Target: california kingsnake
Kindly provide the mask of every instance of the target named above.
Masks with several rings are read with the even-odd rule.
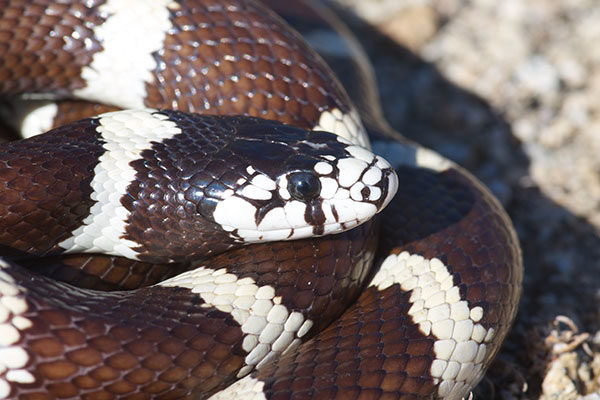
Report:
[[[32,1],[0,0],[0,92],[5,96],[83,98],[125,108],[175,109],[201,114],[248,115],[265,119],[201,116],[170,111],[137,110],[94,117],[26,141],[4,145],[0,151],[0,243],[7,258],[0,269],[0,398],[231,398],[232,391],[245,398],[461,398],[477,383],[499,348],[515,315],[521,280],[520,249],[510,221],[492,195],[469,174],[434,153],[403,140],[382,121],[363,55],[329,12],[303,1],[284,10],[299,29],[329,29],[326,34],[339,40],[336,52],[325,54],[332,65],[353,66],[365,85],[344,77],[358,107],[361,120],[341,86],[321,59],[270,10],[252,0],[164,0]],[[77,110],[55,115],[53,125],[108,109],[97,106],[61,103],[44,106],[23,120],[22,128],[46,126],[41,116],[55,110]],[[387,203],[396,182],[385,161],[356,145],[367,145],[363,122],[371,136],[374,149],[392,161],[398,177],[399,191],[379,218],[337,235],[300,239],[361,222]],[[238,246],[251,240],[281,238],[251,229],[263,224],[293,240]],[[216,233],[197,228],[181,215],[210,217]],[[235,131],[233,144],[213,145],[224,131]],[[152,136],[131,144],[132,130],[147,130]],[[84,249],[109,255],[55,255]],[[364,215],[352,214],[350,203],[364,202]],[[135,289],[127,292],[98,292],[88,288]],[[356,58],[340,63],[347,45]],[[31,270],[69,282],[63,284],[35,274]],[[123,151],[110,148],[115,141],[127,142]],[[203,142],[209,149],[191,151],[195,142]],[[331,129],[345,140],[318,131]],[[109,209],[113,223],[99,215]],[[251,216],[238,226],[235,216]],[[265,146],[258,136],[270,137]],[[114,255],[130,255],[132,262]]]

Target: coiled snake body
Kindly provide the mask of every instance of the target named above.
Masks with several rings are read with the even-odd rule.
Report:
[[[21,119],[19,128],[27,135],[117,107],[129,109],[80,120],[33,138],[1,145],[0,152],[0,244],[5,258],[0,265],[0,398],[39,399],[66,398],[104,399],[253,398],[462,398],[480,380],[503,340],[516,312],[522,278],[520,252],[512,225],[494,197],[468,173],[434,153],[404,140],[383,122],[364,55],[330,11],[304,1],[289,5],[272,2],[341,74],[356,107],[326,65],[271,9],[252,0],[147,0],[35,1],[0,0],[0,92],[4,98],[32,97],[62,100],[42,106]],[[339,41],[331,53],[316,40],[324,37]],[[18,120],[22,103],[14,102],[12,120]],[[367,128],[373,149],[393,164],[363,148],[368,145]],[[66,100],[98,101],[109,106]]]

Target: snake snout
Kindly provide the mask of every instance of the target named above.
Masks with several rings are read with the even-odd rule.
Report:
[[[363,222],[374,215],[379,212],[387,206],[397,191],[398,187],[398,177],[390,163],[383,158],[372,153],[366,149],[358,146],[349,146],[346,150],[352,157],[338,161],[340,190],[348,190],[350,198],[356,202],[368,204],[374,208],[372,214],[362,216]]]

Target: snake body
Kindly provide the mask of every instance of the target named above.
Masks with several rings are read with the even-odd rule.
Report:
[[[0,242],[5,258],[0,267],[0,398],[39,399],[66,398],[276,398],[462,398],[480,380],[503,341],[515,315],[522,279],[520,250],[511,222],[490,192],[467,172],[439,156],[400,137],[382,120],[366,60],[343,26],[321,6],[302,1],[287,8],[272,2],[310,40],[327,35],[343,40],[336,50],[322,55],[340,73],[357,106],[318,55],[268,7],[252,0],[99,1],[1,1],[0,9],[0,92],[5,99],[20,96],[97,101],[111,106],[66,102],[44,106],[22,121],[23,131],[38,130],[119,107],[134,110],[114,111],[67,124],[41,136],[6,144],[0,149]],[[368,130],[373,150],[392,164],[368,151]],[[41,118],[51,112],[51,123]],[[350,66],[358,75],[345,74]]]

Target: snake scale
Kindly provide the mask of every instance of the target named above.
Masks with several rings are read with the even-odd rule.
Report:
[[[521,289],[521,252],[510,220],[490,192],[467,172],[446,159],[401,137],[383,120],[368,60],[346,27],[324,5],[312,1],[199,0],[0,0],[0,95],[11,124],[32,138],[1,144],[0,163],[0,398],[31,399],[198,399],[205,398],[292,399],[313,398],[366,399],[461,399],[481,379],[514,320]]]

